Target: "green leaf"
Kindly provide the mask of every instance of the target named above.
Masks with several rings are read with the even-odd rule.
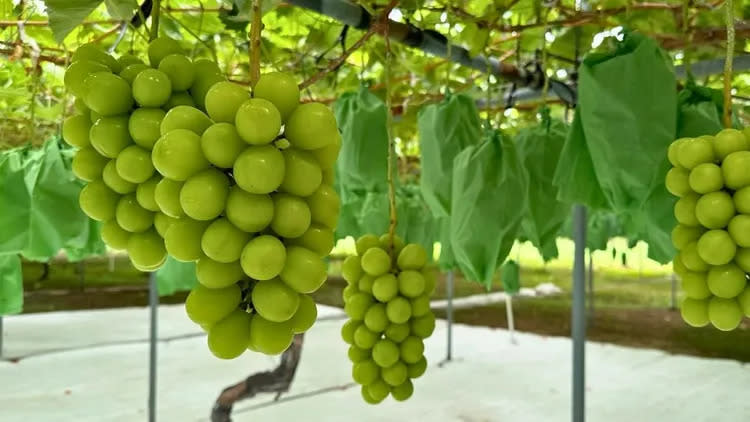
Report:
[[[134,0],[104,0],[109,14],[115,19],[129,20],[133,17],[138,6],[137,2]]]
[[[66,36],[103,2],[101,0],[45,0],[50,27],[58,43],[62,43]]]

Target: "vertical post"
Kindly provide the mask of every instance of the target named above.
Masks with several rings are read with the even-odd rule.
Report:
[[[590,323],[593,323],[594,317],[595,308],[594,299],[594,274],[593,255],[593,251],[591,250],[589,251],[588,274],[588,301],[589,319]]]
[[[157,355],[157,313],[159,300],[156,276],[155,272],[149,273],[149,302],[150,312],[149,367],[149,383],[148,406],[148,422],[156,422],[156,377]]]
[[[670,309],[673,310],[677,309],[677,283],[676,274],[673,272],[671,275],[671,304]]]
[[[510,337],[511,344],[517,344],[514,334],[515,330],[514,325],[513,304],[512,299],[513,295],[507,293],[506,298],[506,316],[507,318]]]
[[[4,334],[3,329],[3,319],[1,315],[0,316],[0,359],[2,359],[3,355],[3,338]]]
[[[581,205],[575,205],[573,209],[573,236],[575,244],[573,275],[572,304],[572,319],[571,324],[572,330],[573,356],[572,411],[572,422],[581,422],[585,421],[585,340],[586,332],[585,303],[586,299],[585,294],[586,273],[585,262],[586,228],[586,208]]]
[[[446,287],[447,295],[447,307],[446,311],[447,323],[447,344],[446,361],[452,361],[452,334],[453,312],[452,304],[453,296],[453,292],[454,274],[453,269],[447,273]]]

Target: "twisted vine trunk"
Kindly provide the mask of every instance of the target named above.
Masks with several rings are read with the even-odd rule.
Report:
[[[297,334],[294,338],[292,344],[281,356],[281,360],[278,366],[272,370],[253,374],[244,380],[223,390],[217,399],[211,413],[211,422],[231,422],[231,412],[234,404],[241,400],[251,398],[261,393],[276,393],[274,400],[278,400],[281,394],[289,390],[301,357],[304,334]]]

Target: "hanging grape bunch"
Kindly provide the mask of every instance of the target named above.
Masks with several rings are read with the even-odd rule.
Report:
[[[92,44],[79,47],[65,75],[66,86],[76,95],[77,114],[64,121],[63,138],[78,149],[73,161],[74,174],[88,183],[80,193],[80,206],[91,218],[103,222],[102,238],[109,247],[127,251],[136,269],[153,272],[164,263],[168,254],[182,262],[196,262],[196,274],[200,284],[189,294],[186,303],[187,316],[208,332],[208,347],[215,356],[226,359],[238,357],[247,349],[268,354],[280,354],[290,346],[294,334],[310,329],[318,313],[310,294],[318,289],[327,278],[325,258],[334,246],[333,232],[338,220],[339,200],[333,188],[333,167],[341,144],[333,113],[322,103],[299,104],[299,90],[292,76],[278,72],[261,76],[251,95],[246,88],[226,81],[216,63],[206,60],[191,61],[173,39],[157,38],[148,47],[149,66],[131,55],[115,59]]]
[[[371,404],[381,403],[390,393],[398,402],[408,399],[413,393],[412,379],[417,378],[425,372],[427,364],[424,354],[424,339],[431,335],[435,327],[435,318],[430,308],[430,295],[434,289],[436,281],[434,272],[426,267],[427,255],[423,247],[417,244],[404,245],[403,241],[395,235],[392,246],[388,234],[378,237],[369,233],[356,241],[357,255],[348,257],[343,263],[343,276],[348,284],[343,293],[345,311],[350,319],[343,325],[341,333],[344,340],[350,345],[348,355],[353,364],[352,373],[353,379],[362,386],[361,392],[365,401]]]
[[[724,129],[714,136],[677,139],[668,149],[669,160],[674,167],[666,174],[666,188],[678,198],[674,211],[678,224],[672,232],[672,241],[679,252],[674,260],[674,270],[682,278],[682,288],[686,297],[681,308],[682,317],[690,326],[701,327],[710,324],[721,330],[729,331],[738,327],[744,315],[750,317],[750,287],[746,284],[750,272],[750,127],[743,132],[735,129]]]

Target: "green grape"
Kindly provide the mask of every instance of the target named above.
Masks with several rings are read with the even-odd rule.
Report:
[[[225,213],[230,222],[242,230],[250,233],[259,232],[267,227],[273,218],[274,206],[270,195],[266,194],[255,194],[249,193],[243,190],[238,186],[233,186],[230,189],[227,199]]]
[[[127,81],[120,77],[108,72],[98,72],[88,75],[84,82],[85,88],[85,92],[84,100],[87,106],[92,110],[103,116],[112,116],[129,112],[133,106],[133,99],[130,86]]]
[[[233,285],[219,289],[210,289],[199,284],[192,289],[185,302],[185,306],[188,317],[197,324],[207,324],[211,326],[224,318],[237,309],[241,301],[241,290],[237,285]]]
[[[240,261],[245,274],[254,279],[259,280],[269,280],[279,276],[285,265],[287,258],[288,252],[281,241],[277,238],[269,235],[261,235],[250,240],[244,248],[241,255]]]
[[[393,256],[397,257],[405,245],[403,239],[397,235],[394,235],[393,240],[393,245],[391,245],[391,236],[387,233],[380,236],[379,240],[379,244],[382,249],[388,251],[388,252],[393,251]]]
[[[712,294],[720,298],[732,299],[741,293],[745,288],[746,284],[746,274],[740,267],[733,263],[717,266],[712,266],[707,275],[707,285]]]
[[[136,267],[145,267],[153,270],[160,266],[165,262],[167,254],[164,245],[164,241],[154,229],[131,234],[128,240],[127,247],[127,251],[131,260]]]
[[[368,395],[372,398],[373,401],[377,403],[383,401],[387,397],[390,392],[390,388],[382,379],[378,379],[366,387]]]
[[[184,262],[194,262],[202,257],[201,243],[202,235],[210,222],[198,221],[187,218],[183,218],[174,222],[167,230],[164,237],[166,249],[176,260]]]
[[[180,203],[184,212],[190,217],[197,220],[212,220],[219,216],[223,211],[229,191],[229,179],[225,174],[218,170],[211,168],[194,175],[187,179],[180,192]]]
[[[325,185],[333,186],[335,183],[335,170],[332,168],[323,168],[322,175],[322,184],[327,184]]]
[[[138,204],[135,194],[128,194],[121,198],[117,205],[116,212],[116,218],[119,225],[124,229],[131,232],[141,232],[147,230],[153,225],[154,217],[154,213],[145,209]]]
[[[408,374],[409,378],[414,379],[419,377],[424,374],[427,366],[427,360],[423,355],[417,362],[407,365],[408,369]]]
[[[375,279],[371,276],[366,274],[366,275],[362,276],[359,281],[358,284],[358,288],[360,291],[365,292],[369,294],[373,294],[372,290],[374,282]]]
[[[209,350],[217,357],[221,359],[233,359],[240,356],[247,348],[250,341],[251,319],[251,315],[237,308],[224,318],[212,325],[208,333],[207,341]]]
[[[136,189],[136,185],[121,178],[116,169],[116,164],[115,160],[110,160],[105,166],[102,173],[102,179],[108,187],[119,194],[126,194],[134,192]]]
[[[310,211],[306,202],[301,198],[285,194],[277,194],[273,196],[274,206],[274,214],[270,225],[274,232],[279,235],[286,238],[296,238],[301,236],[309,229],[311,222]]]
[[[232,168],[236,159],[246,146],[246,145],[240,138],[233,124],[221,122],[223,123],[216,123],[206,129],[201,137],[201,145],[204,155],[211,164],[221,168]]]
[[[179,194],[184,183],[165,178],[158,182],[154,194],[154,198],[161,211],[168,216],[174,218],[178,218],[183,216],[184,212],[181,207],[179,200]]]
[[[150,179],[154,174],[154,168],[151,159],[151,155],[149,151],[136,145],[132,145],[122,150],[116,159],[116,166],[118,174],[124,179],[132,183],[143,183]]]
[[[424,293],[425,282],[424,278],[420,272],[409,270],[399,272],[398,278],[399,284],[399,292],[404,296],[408,298],[415,298]]]
[[[361,386],[361,396],[366,403],[373,405],[379,404],[382,401],[377,401],[371,396],[370,395],[368,390],[366,386]]]
[[[312,222],[321,224],[333,230],[336,228],[340,210],[340,202],[337,192],[329,185],[321,184],[319,188],[310,196],[306,199],[308,203],[311,213]]]
[[[428,314],[430,311],[430,299],[428,295],[424,294],[419,296],[412,299],[411,300],[412,317],[419,317]]]
[[[359,384],[365,386],[370,385],[380,378],[380,368],[373,360],[369,359],[368,360],[364,360],[355,364],[352,369],[352,379]]]
[[[353,320],[362,321],[365,317],[368,310],[373,304],[373,300],[371,295],[364,293],[357,293],[350,298],[346,303],[344,309],[348,316]]]
[[[179,218],[171,217],[161,212],[156,212],[154,218],[154,226],[160,236],[164,238],[168,229],[174,222],[179,221]]]
[[[100,63],[89,60],[80,60],[72,63],[66,70],[64,76],[64,81],[65,87],[71,91],[77,98],[85,98],[86,90],[85,79],[90,75],[96,73],[109,71],[108,67]]]
[[[241,138],[250,145],[266,145],[270,143],[279,135],[281,127],[281,117],[278,111],[271,102],[261,99],[248,99],[242,103],[236,111],[236,115],[233,121]]]
[[[269,321],[259,315],[253,317],[251,324],[251,332],[250,341],[253,347],[262,353],[270,355],[279,355],[291,345],[294,335],[291,330],[291,326],[287,321],[282,323]]]
[[[276,322],[282,322],[290,320],[294,315],[299,307],[300,299],[300,295],[278,279],[277,278],[258,282],[254,287],[251,294],[253,306],[258,314],[269,321]]]
[[[155,193],[156,187],[161,180],[160,176],[156,175],[145,182],[138,185],[136,189],[136,198],[139,205],[148,210],[154,212],[161,211],[155,199]]]
[[[239,260],[243,249],[250,239],[250,235],[242,231],[233,225],[225,218],[218,218],[210,224],[203,234],[201,244],[203,252],[210,258],[221,263],[231,263]]]
[[[310,153],[314,155],[324,172],[327,170],[333,170],[341,148],[341,137],[340,135],[336,137],[334,142],[322,148],[310,150]],[[331,180],[325,183],[332,184],[333,180]]]
[[[355,364],[361,362],[371,359],[371,352],[370,350],[358,348],[357,346],[350,346],[348,350],[348,356],[351,362]]]
[[[159,62],[158,69],[162,72],[167,75],[171,83],[171,86],[174,91],[185,91],[191,87],[195,78],[195,70],[192,63],[189,58],[181,54],[171,54],[166,56]]]
[[[702,273],[687,271],[685,274],[681,275],[681,285],[685,296],[696,299],[705,299],[711,297],[711,292],[708,287],[707,282],[707,273]]]
[[[372,234],[365,234],[356,240],[356,249],[357,253],[360,257],[364,255],[367,250],[374,247],[379,247],[380,245],[378,237]]]
[[[160,125],[166,114],[164,110],[157,108],[138,108],[129,116],[128,127],[129,133],[134,142],[138,145],[150,151],[160,136]]]
[[[188,106],[193,108],[197,108],[198,106],[189,92],[182,91],[180,92],[175,92],[173,91],[169,99],[166,104],[162,108],[165,110],[170,110],[178,106]]]
[[[311,328],[317,318],[317,308],[314,300],[308,295],[301,294],[303,295],[299,295],[300,300],[298,309],[290,320],[290,323],[292,327],[292,331],[296,334],[302,333]]]
[[[333,232],[329,229],[320,225],[312,224],[302,236],[291,240],[289,243],[309,249],[316,253],[321,257],[327,256],[332,250],[335,244],[334,236]]]
[[[167,37],[158,37],[150,42],[148,48],[148,56],[150,65],[155,68],[158,67],[162,59],[172,54],[184,54],[182,49],[177,41]]]
[[[200,144],[200,137],[191,131],[184,129],[175,129],[164,135],[157,141],[153,148],[152,155],[152,162],[157,171],[167,178],[177,181],[185,181],[193,175],[209,167],[210,165],[203,155]]]
[[[120,65],[121,68],[123,69],[130,65],[135,64],[143,64],[143,61],[139,58],[133,55],[129,54],[125,54],[120,56],[117,60]]]
[[[76,98],[74,102],[74,108],[78,114],[82,115],[88,118],[90,123],[90,110],[85,104],[85,103],[82,98]]]
[[[424,350],[424,346],[423,341],[419,337],[413,336],[408,336],[404,341],[400,343],[400,354],[401,360],[408,364],[413,364],[418,362],[423,356]]]
[[[100,63],[115,73],[119,72],[123,65],[117,60],[106,52],[103,48],[96,44],[92,43],[87,43],[78,47],[71,57],[71,61],[74,62],[82,60],[88,60]]]
[[[89,114],[90,116],[90,120],[92,124],[96,123],[102,116],[92,110],[90,110]]]
[[[280,190],[295,195],[305,197],[311,195],[319,188],[322,181],[322,173],[319,165],[313,155],[306,151],[289,148],[282,152],[285,162],[285,174],[282,182],[280,186]]]
[[[278,149],[273,146],[267,145],[246,148],[237,158],[233,167],[233,174],[237,185],[247,192],[258,194],[265,194],[273,192],[281,185],[284,175],[284,159],[282,154]]]
[[[334,142],[339,135],[335,118],[332,111],[326,105],[319,103],[308,103],[300,105],[293,111],[285,125],[285,136],[294,147],[307,150],[310,150],[322,148]]]
[[[132,96],[141,107],[160,107],[166,103],[171,95],[172,89],[171,82],[168,76],[162,71],[155,69],[148,69],[140,72],[133,81],[132,88]]]
[[[347,257],[344,261],[342,265],[342,275],[345,280],[350,284],[354,283],[362,276],[361,263],[360,257],[355,255]]]
[[[414,318],[410,321],[411,327],[411,333],[416,336],[423,339],[429,337],[434,332],[435,326],[435,318],[432,313],[428,313],[422,316]]]
[[[382,379],[390,386],[395,387],[405,383],[408,379],[408,369],[406,365],[402,362],[396,361],[394,364],[381,370]],[[398,355],[398,348],[396,352]]]
[[[388,327],[385,332],[386,338],[392,340],[397,343],[401,342],[409,336],[410,332],[410,325],[406,323],[397,324],[391,323]]]
[[[132,85],[134,81],[138,74],[145,70],[150,69],[149,65],[141,64],[131,64],[124,68],[118,75],[128,82],[128,84]]]
[[[196,275],[199,282],[206,287],[211,288],[223,288],[231,285],[242,279],[244,275],[242,268],[239,262],[225,263],[218,262],[204,256],[199,259],[196,264]]]
[[[386,310],[388,317],[391,322],[398,323],[405,323],[411,316],[411,309],[410,302],[406,299],[402,297],[396,297],[388,302],[386,306]]]
[[[160,128],[161,136],[178,129],[183,129],[191,131],[200,137],[205,131],[209,127],[213,124],[209,117],[199,109],[185,105],[179,105],[169,109],[161,123]]]
[[[394,387],[391,390],[391,394],[393,398],[397,401],[404,401],[408,399],[412,396],[414,389],[412,382],[407,378],[404,383]]]
[[[253,94],[254,98],[264,99],[272,103],[280,113],[282,121],[286,121],[296,107],[298,106],[300,98],[300,92],[298,86],[293,77],[289,74],[278,72],[273,72],[262,75],[256,84],[253,90]]]
[[[234,83],[226,81],[221,81],[214,84],[207,92],[205,96],[205,107],[208,114],[213,121],[218,122],[234,123],[236,114],[242,104],[251,98],[247,89]],[[274,136],[279,132],[277,131]]]
[[[437,280],[437,276],[436,272],[434,268],[426,268],[422,270],[422,274],[424,278],[425,282],[425,294],[429,296],[433,293],[436,287]]]
[[[65,142],[72,146],[79,148],[84,148],[90,146],[89,134],[91,126],[91,122],[87,116],[80,114],[74,115],[64,120],[62,130],[62,135]]]
[[[84,186],[79,195],[79,204],[83,212],[92,219],[99,221],[106,221],[115,218],[115,212],[118,201],[120,197],[117,193],[113,191],[101,180],[96,180]]]
[[[102,156],[91,147],[86,147],[77,151],[74,156],[72,162],[72,170],[75,176],[84,181],[89,182],[102,177],[103,169],[109,161],[107,158]]]
[[[105,244],[109,247],[116,250],[125,250],[128,245],[128,241],[130,237],[131,233],[123,229],[117,224],[116,220],[110,220],[101,224],[101,237]]]
[[[745,290],[738,295],[737,300],[741,307],[746,317],[750,317],[750,287],[746,287]]]
[[[350,297],[359,292],[359,291],[356,285],[352,284],[350,284],[344,288],[343,293],[342,291],[342,296],[345,302],[349,300]]]
[[[373,360],[382,368],[387,368],[398,362],[400,354],[399,345],[388,339],[381,339],[373,346],[372,351]]]
[[[681,305],[680,311],[683,319],[687,324],[693,327],[702,327],[707,326],[710,322],[708,312],[709,300],[705,300],[689,298],[685,298]]]
[[[341,336],[344,341],[348,344],[353,344],[354,340],[354,333],[361,324],[359,321],[349,320],[343,324],[341,330]]]
[[[208,91],[214,84],[225,80],[226,79],[216,63],[205,59],[200,59],[193,62],[195,73],[195,80],[190,89],[190,93],[198,107],[205,110],[205,97]]]
[[[354,344],[358,347],[365,349],[371,349],[376,343],[378,338],[378,334],[371,331],[365,325],[361,325],[357,327],[354,333]]]
[[[401,251],[398,256],[397,262],[398,266],[401,270],[414,270],[419,271],[427,264],[427,254],[423,247],[417,244],[407,244]]]
[[[368,274],[377,277],[387,273],[391,267],[391,259],[387,252],[378,247],[374,247],[367,250],[361,258],[362,269]]]
[[[368,329],[376,333],[380,333],[385,331],[389,323],[388,319],[386,314],[385,305],[380,303],[376,303],[368,308],[365,314],[364,318],[364,322]]]
[[[311,293],[317,290],[325,281],[327,277],[327,271],[325,262],[313,251],[297,246],[291,246],[287,248],[286,259],[284,266],[279,275],[284,282],[299,293]]]
[[[397,278],[392,274],[387,273],[374,279],[373,288],[372,287],[374,297],[381,302],[385,303],[395,298],[398,293],[399,286]]]
[[[89,135],[91,144],[94,149],[102,155],[108,158],[116,158],[119,153],[125,148],[132,143],[128,129],[128,118],[125,114],[120,116],[100,117],[91,127]]]

